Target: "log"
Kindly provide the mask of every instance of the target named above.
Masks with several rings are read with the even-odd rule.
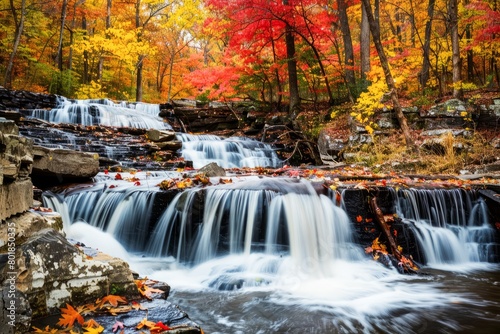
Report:
[[[380,227],[386,239],[389,244],[391,254],[399,261],[398,265],[402,267],[403,271],[407,273],[416,273],[419,267],[410,259],[404,256],[399,250],[396,242],[391,233],[390,228],[386,222],[382,211],[377,204],[377,198],[373,197],[370,201],[370,206],[372,210],[375,215],[375,220]]]

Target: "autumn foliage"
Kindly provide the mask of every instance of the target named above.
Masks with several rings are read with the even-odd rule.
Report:
[[[1,0],[3,9],[0,13],[0,75],[4,86],[25,90],[52,92],[71,97],[106,97],[129,100],[142,99],[152,102],[184,97],[195,97],[203,100],[247,98],[264,102],[278,107],[288,99],[286,29],[294,36],[300,98],[306,101],[343,101],[351,94],[359,104],[358,120],[368,123],[374,108],[380,107],[383,94],[387,92],[378,58],[372,44],[368,49],[369,63],[364,65],[362,55],[365,51],[360,39],[363,18],[361,1],[263,0],[213,0],[173,1],[155,0],[107,1],[103,0],[89,1],[64,0],[60,1]],[[479,0],[459,2],[458,19],[462,81],[451,83],[452,68],[448,0],[431,1],[380,1],[374,10],[377,14],[384,50],[388,57],[398,89],[404,95],[420,98],[419,103],[425,104],[428,95],[446,95],[458,86],[465,90],[477,87],[499,87],[500,16],[497,1]],[[344,9],[348,22],[345,28],[340,19]],[[427,55],[430,68],[424,70],[424,60]],[[347,33],[353,38],[351,42],[344,38]],[[353,53],[352,61],[347,57],[350,49]]]

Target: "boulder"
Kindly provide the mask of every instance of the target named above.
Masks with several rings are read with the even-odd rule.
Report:
[[[327,131],[323,130],[319,133],[318,140],[318,148],[322,162],[327,165],[335,164],[341,157],[341,153],[347,145],[347,140],[340,138],[332,138],[330,134],[329,135]]]
[[[96,153],[87,153],[64,149],[45,148],[40,146],[34,146],[33,151],[34,160],[33,165],[32,177],[35,184],[48,184],[46,183],[56,184],[75,181],[84,179],[88,179],[96,175],[99,171],[99,155]]]
[[[158,146],[160,150],[166,150],[175,152],[176,151],[182,148],[182,142],[177,140],[171,140],[173,141],[169,141],[156,143],[156,146]]]
[[[157,142],[166,142],[171,141],[176,139],[176,136],[175,131],[171,130],[165,130],[149,129],[146,134],[147,138],[152,141]]]
[[[16,289],[21,293],[27,296],[33,317],[42,317],[56,312],[67,303],[74,305],[83,305],[113,292],[130,299],[139,298],[132,272],[126,262],[100,253],[94,257],[86,256],[80,249],[68,242],[62,234],[52,229],[44,229],[35,233],[24,243],[17,247],[16,254],[15,270],[11,270],[10,266],[5,266],[0,273],[0,281],[6,283],[10,277],[11,272],[15,272]]]
[[[199,173],[203,174],[208,177],[222,177],[226,176],[226,174],[225,170],[214,162],[212,162],[199,169]]]

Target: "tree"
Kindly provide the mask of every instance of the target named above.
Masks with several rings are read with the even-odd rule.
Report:
[[[374,44],[378,54],[385,77],[386,82],[394,109],[405,139],[407,147],[412,150],[416,149],[416,147],[401,106],[399,102],[397,90],[389,65],[388,60],[381,42],[380,33],[380,29],[375,20],[369,0],[362,0],[362,3],[365,8]]]
[[[147,0],[143,2],[140,0],[136,0],[135,7],[135,26],[137,33],[137,42],[142,43],[146,28],[151,20],[161,15],[162,11],[171,5],[172,2],[160,0]],[[136,102],[142,101],[143,95],[143,75],[144,61],[148,54],[139,54],[136,67]],[[141,13],[144,8],[146,13]]]
[[[463,99],[462,79],[461,70],[461,66],[460,47],[459,43],[458,20],[458,0],[449,0],[448,5],[448,12],[450,31],[451,35],[452,53],[452,63],[453,85],[453,97],[459,99]]]
[[[287,21],[285,31],[285,39],[287,54],[288,79],[289,85],[289,92],[290,96],[289,107],[289,111],[293,118],[297,117],[297,112],[300,107],[300,101],[298,85],[297,66],[296,56],[295,49],[295,41],[293,33],[293,29],[291,25]],[[283,4],[286,6],[289,6],[289,0],[283,0]]]
[[[431,67],[430,60],[430,48],[432,29],[432,23],[434,15],[435,0],[429,0],[427,8],[427,20],[425,28],[425,33],[423,49],[423,60],[422,69],[420,73],[420,83],[423,91],[427,84],[429,77],[430,65]]]
[[[347,13],[347,4],[345,0],[337,0],[337,3],[339,15],[340,27],[342,34],[344,45],[344,52],[345,74],[346,81],[349,92],[351,99],[357,95],[354,91],[356,83],[354,73],[354,53],[351,35]]]
[[[361,77],[363,81],[366,81],[366,75],[370,69],[370,29],[368,21],[366,15],[366,10],[364,6],[361,6],[362,10],[361,28],[360,39],[360,48],[361,68],[360,66],[361,72]]]
[[[21,6],[20,13],[18,13],[13,0],[10,0],[10,9],[14,19],[15,27],[15,36],[12,49],[6,69],[5,73],[4,82],[4,87],[10,88],[12,83],[12,71],[14,62],[20,42],[24,27],[24,24],[26,16],[26,0],[21,0]]]

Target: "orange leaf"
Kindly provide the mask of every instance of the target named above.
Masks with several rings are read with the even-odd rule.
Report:
[[[76,320],[79,324],[83,324],[84,323],[84,319],[71,305],[67,304],[66,303],[66,308],[61,308],[61,317],[58,322],[57,325],[68,328],[68,327],[72,327],[75,321]]]
[[[359,223],[361,223],[363,219],[361,215],[359,215],[356,217],[356,221]]]
[[[114,295],[108,295],[101,300],[99,304],[99,308],[102,308],[104,304],[109,303],[111,306],[116,307],[118,306],[118,303],[122,303],[127,304],[128,302],[122,297]]]
[[[100,327],[100,324],[98,323],[93,319],[89,319],[88,321],[84,322],[83,326],[89,328],[96,328]]]

